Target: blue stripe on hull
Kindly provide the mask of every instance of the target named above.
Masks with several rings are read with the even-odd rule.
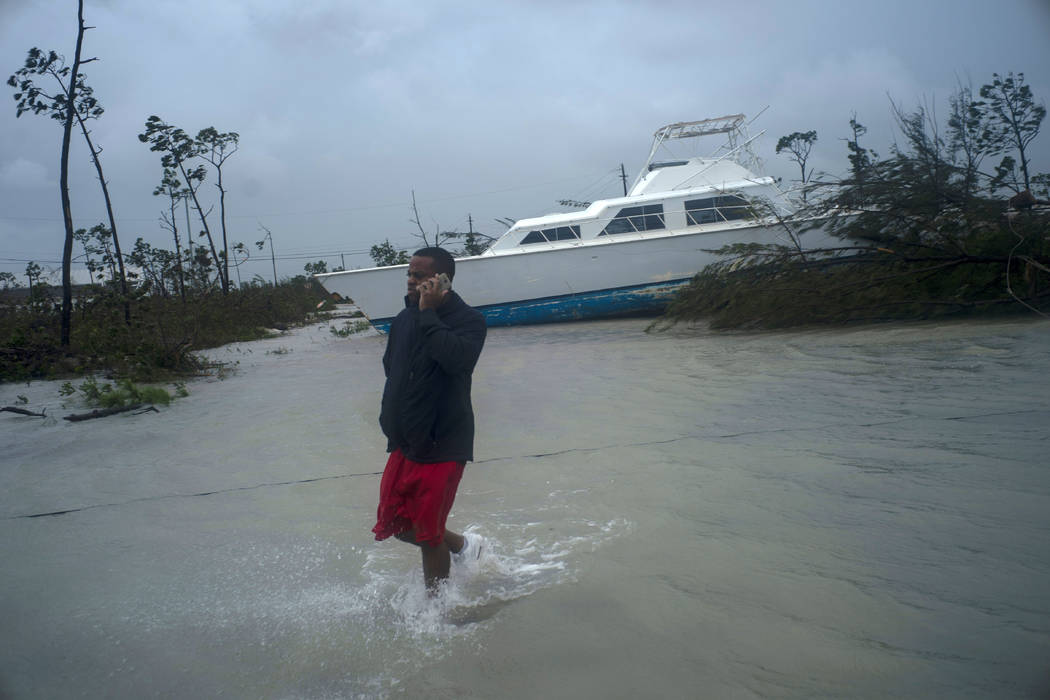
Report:
[[[655,314],[664,310],[676,291],[688,282],[688,278],[678,280],[537,299],[518,301],[475,307],[484,315],[489,326],[502,326],[534,324]],[[372,320],[373,325],[382,332],[388,332],[392,318]]]

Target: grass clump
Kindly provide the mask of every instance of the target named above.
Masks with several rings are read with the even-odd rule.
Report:
[[[372,327],[371,323],[366,320],[357,320],[352,322],[350,321],[346,322],[342,328],[330,327],[330,331],[334,336],[344,338],[348,337],[352,335],[366,331]]]
[[[114,384],[106,382],[100,384],[95,377],[89,377],[76,388],[69,382],[65,382],[60,389],[60,395],[69,396],[79,392],[83,401],[89,406],[95,408],[120,408],[139,404],[168,405],[176,398],[189,396],[184,384],[176,384],[174,394],[161,387],[147,385],[143,386],[137,385],[128,379],[120,379]]]

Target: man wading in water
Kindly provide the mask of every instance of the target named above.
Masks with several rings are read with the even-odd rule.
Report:
[[[442,273],[451,281],[455,272],[455,260],[445,249],[430,247],[416,251],[409,262],[406,304],[391,325],[383,361],[386,379],[379,422],[388,440],[389,458],[381,480],[377,522],[373,530],[378,541],[392,536],[421,548],[424,579],[429,595],[435,594],[439,584],[449,576],[451,557],[464,561],[480,557],[481,539],[473,535],[469,539],[444,527],[466,462],[473,459],[474,419],[470,395],[472,374],[487,335],[484,317],[443,284]]]

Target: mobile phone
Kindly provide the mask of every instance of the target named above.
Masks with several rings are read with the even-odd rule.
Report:
[[[439,290],[443,291],[447,291],[451,289],[451,281],[446,273],[437,273],[436,278]]]

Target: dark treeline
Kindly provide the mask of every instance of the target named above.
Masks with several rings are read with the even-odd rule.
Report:
[[[669,307],[665,322],[705,319],[715,328],[769,328],[818,323],[928,318],[990,312],[1046,313],[1050,303],[1050,174],[1034,174],[1030,145],[1038,134],[1047,109],[1035,99],[1022,74],[997,75],[977,91],[961,85],[950,98],[947,122],[939,125],[933,108],[924,104],[910,111],[899,104],[892,104],[901,138],[882,157],[864,142],[866,128],[853,115],[845,141],[849,173],[841,179],[813,173],[806,165],[818,137],[815,131],[795,132],[780,139],[776,152],[788,154],[800,167],[797,214],[780,223],[793,239],[820,225],[842,243],[822,250],[806,250],[800,245],[734,245],[718,251],[725,259],[700,272]]]
[[[177,295],[159,295],[149,283],[131,284],[131,324],[124,322],[124,299],[112,281],[80,287],[74,296],[72,332],[68,347],[60,344],[61,309],[48,288],[38,284],[30,299],[15,299],[0,292],[0,327],[4,336],[0,354],[0,381],[64,377],[99,371],[139,381],[162,381],[203,372],[208,369],[194,351],[231,342],[263,338],[271,329],[296,324],[308,318],[326,297],[317,284],[301,276],[276,285],[258,282],[231,289],[225,294],[187,289],[188,304]]]
[[[171,234],[173,249],[155,247],[138,237],[130,251],[122,249],[115,222],[114,203],[104,175],[100,146],[92,141],[89,123],[105,113],[81,68],[99,59],[83,57],[86,26],[82,0],[78,4],[74,58],[70,66],[59,52],[30,48],[23,66],[9,78],[18,115],[46,115],[62,126],[60,195],[65,231],[62,261],[62,285],[58,294],[41,281],[41,267],[33,261],[26,266],[29,291],[14,289],[14,275],[0,272],[0,381],[81,374],[101,370],[137,380],[163,379],[204,369],[193,351],[229,342],[257,338],[271,328],[303,321],[326,299],[320,286],[302,276],[282,282],[267,283],[258,277],[249,282],[233,284],[229,273],[249,256],[244,243],[230,243],[226,226],[226,191],[222,166],[238,150],[239,134],[205,127],[194,137],[157,116],[149,116],[138,139],[160,156],[159,183],[153,193],[164,201],[160,224]],[[89,229],[74,229],[68,183],[70,145],[75,126],[88,146],[109,219]],[[92,283],[74,290],[70,269],[76,243],[82,248]],[[193,211],[200,231],[180,230],[176,215],[182,208]],[[200,187],[213,174],[217,202],[209,204]],[[272,235],[263,227],[267,236],[255,244],[261,251],[268,242],[273,262]]]

